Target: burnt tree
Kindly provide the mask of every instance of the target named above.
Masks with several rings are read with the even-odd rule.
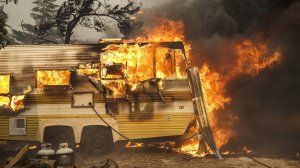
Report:
[[[131,27],[133,23],[131,16],[140,10],[141,4],[136,4],[133,0],[128,0],[127,4],[123,5],[115,4],[117,5],[107,4],[105,0],[66,0],[60,7],[57,13],[56,17],[56,21],[58,28],[60,32],[64,37],[64,43],[69,45],[74,28],[79,25],[89,28],[93,28],[97,31],[100,32],[105,30],[105,23],[110,20],[116,21],[121,33],[127,36],[131,30]]]

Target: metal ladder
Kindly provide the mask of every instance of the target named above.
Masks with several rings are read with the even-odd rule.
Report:
[[[194,107],[195,115],[201,129],[202,135],[204,140],[208,145],[210,148],[219,159],[223,159],[222,158],[216,145],[209,122],[208,117],[207,110],[205,104],[205,100],[203,94],[200,78],[198,68],[196,67],[188,67],[186,71],[192,95],[192,99]]]

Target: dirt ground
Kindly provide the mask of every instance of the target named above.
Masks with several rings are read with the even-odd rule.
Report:
[[[205,168],[209,167],[224,168],[262,168],[266,167],[279,168],[300,168],[300,158],[295,156],[294,154],[278,156],[278,155],[254,154],[256,153],[246,154],[222,155],[224,159],[220,160],[213,155],[208,155],[204,157],[192,157],[191,155],[179,153],[175,151],[171,150],[163,149],[152,147],[142,147],[140,148],[127,148],[120,152],[114,152],[106,156],[99,157],[95,157],[87,156],[83,154],[77,152],[75,155],[76,167],[81,168],[89,168],[94,167],[99,168],[100,162],[109,159],[111,159],[117,162],[119,168],[188,168]],[[14,156],[17,151],[11,150],[16,147],[9,148],[3,145],[0,154],[0,162],[4,162],[6,158],[10,156]]]
[[[79,154],[76,155],[76,166],[83,168],[89,168],[93,166],[99,166],[100,162],[108,158],[115,160],[118,164],[120,168],[170,168],[205,168],[209,167],[226,168],[262,168],[266,167],[279,168],[300,168],[300,159],[293,156],[287,157],[271,156],[267,156],[251,154],[228,155],[224,155],[222,160],[217,159],[214,155],[210,155],[203,157],[193,157],[189,155],[167,150],[161,149],[151,149],[139,148],[137,149],[126,149],[121,152],[115,152],[107,156],[101,157],[85,157]]]

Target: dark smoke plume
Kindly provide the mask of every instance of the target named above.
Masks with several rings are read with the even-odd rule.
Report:
[[[222,115],[220,124],[226,125],[226,114],[233,113],[240,118],[239,122],[235,124],[235,135],[228,144],[228,148],[236,148],[246,145],[256,150],[277,151],[284,151],[293,152],[300,151],[300,56],[299,52],[300,36],[300,1],[294,0],[179,0],[172,0],[157,8],[146,11],[142,19],[145,27],[151,21],[151,17],[160,17],[183,21],[185,25],[185,33],[187,40],[192,42],[192,62],[199,66],[206,62],[216,71],[224,75],[231,69],[236,58],[232,51],[232,42],[241,39],[249,39],[256,41],[267,43],[270,51],[279,48],[282,53],[283,59],[281,63],[270,68],[266,68],[258,75],[253,77],[245,74],[238,75],[227,84],[228,95],[232,98],[232,102],[223,109],[218,111],[218,115]]]

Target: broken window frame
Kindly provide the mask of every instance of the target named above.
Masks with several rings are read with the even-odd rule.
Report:
[[[38,88],[37,72],[40,71],[66,71],[66,70],[70,71],[70,74],[69,85],[44,85],[42,86],[46,89],[53,88],[58,88],[65,87],[69,88],[72,87],[71,82],[72,79],[71,78],[72,69],[70,68],[65,68],[53,67],[49,67],[47,68],[36,68],[35,71],[35,88]]]

